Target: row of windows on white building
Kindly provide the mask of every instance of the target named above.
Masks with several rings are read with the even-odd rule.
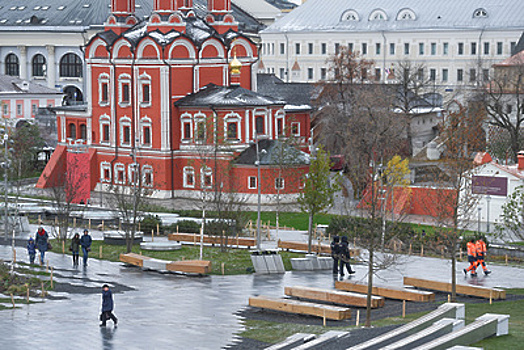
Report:
[[[454,54],[458,56],[470,55],[475,56],[482,55],[489,56],[494,54],[498,56],[513,52],[517,44],[513,40],[504,52],[504,42],[498,41],[494,43],[487,41],[480,43],[476,41],[470,43],[460,42],[456,43],[454,50],[451,51],[450,42],[444,42],[439,45],[437,42],[419,42],[418,44],[406,43],[401,44],[391,43],[387,45],[387,54],[391,56],[397,55],[401,53],[406,56],[414,54],[418,54],[418,56],[449,56]],[[294,55],[323,55],[338,54],[343,44],[338,43],[334,43],[333,50],[328,50],[328,43],[319,43],[321,44],[296,42],[294,45]],[[382,57],[384,54],[384,43],[378,42],[373,45],[367,42],[362,42],[358,47],[353,43],[345,43],[347,49],[352,52],[358,52],[360,56],[369,55],[374,55]],[[279,45],[278,55],[275,51],[275,43],[262,43],[262,55],[267,56],[286,56],[286,43],[282,42]]]
[[[60,58],[59,65],[59,73],[60,77],[72,77],[79,78],[83,76],[83,63],[80,57],[74,53],[67,53]],[[31,60],[31,76],[34,78],[45,78],[47,75],[47,64],[46,57],[41,54],[35,54]],[[15,53],[10,53],[4,58],[5,75],[14,76],[18,77],[20,74],[20,60]]]

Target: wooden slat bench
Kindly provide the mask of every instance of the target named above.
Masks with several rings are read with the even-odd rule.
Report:
[[[506,291],[501,289],[478,286],[464,285],[456,284],[456,292],[459,294],[491,299],[506,299]],[[451,293],[451,283],[428,280],[417,278],[408,277],[404,277],[403,284],[425,289],[441,291]]]
[[[128,253],[126,254],[120,254],[119,259],[121,261],[125,263],[137,266],[143,267],[143,260],[147,260],[152,258],[134,253]]]
[[[279,240],[277,243],[278,248],[287,250],[291,250],[304,252],[308,252],[308,243],[299,242],[293,241],[283,241]],[[331,254],[331,250],[330,245],[324,244],[312,244],[312,252],[322,254]],[[351,257],[355,257],[360,255],[360,249],[350,249]]]
[[[133,253],[128,253],[126,254],[120,254],[120,261],[133,265],[154,270],[163,271],[171,271],[187,273],[203,274],[207,274],[211,272],[211,261],[192,260],[176,261],[170,261],[157,259]]]
[[[177,233],[173,233],[168,235],[168,239],[172,241],[185,242],[190,242],[196,244],[200,244],[200,234]],[[239,246],[254,247],[256,244],[256,240],[253,238],[239,237],[228,237],[227,242],[228,246],[232,247],[235,246]],[[207,235],[203,235],[203,242],[207,244],[221,244],[221,240],[225,242],[225,237],[213,236]]]
[[[343,320],[351,317],[351,312],[349,308],[300,301],[288,299],[260,296],[249,298],[249,306],[291,313],[298,314],[311,315],[333,320]]]
[[[372,286],[372,294],[391,299],[403,300],[421,302],[431,302],[435,301],[435,294],[432,292],[413,290],[405,288],[397,288]],[[361,284],[348,281],[335,281],[335,288],[341,290],[359,293],[367,294],[368,286],[365,284]]]
[[[285,295],[312,300],[361,307],[366,307],[367,296],[362,294],[323,289],[297,286],[285,287]],[[374,308],[383,307],[385,302],[383,297],[372,296],[371,307]]]
[[[179,272],[192,273],[207,274],[211,272],[211,261],[195,260],[186,260],[182,261],[174,261],[167,264],[166,266],[168,271],[175,271]]]

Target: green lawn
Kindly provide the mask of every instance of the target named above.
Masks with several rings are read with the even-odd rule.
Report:
[[[254,273],[249,250],[245,249],[230,249],[223,253],[219,247],[204,246],[203,253],[203,260],[210,260],[212,263],[212,270],[211,274],[222,274],[222,262],[224,265],[224,273],[228,275]],[[139,253],[154,258],[171,261],[199,259],[199,246],[195,246],[183,245],[180,250],[172,251],[142,251],[138,245],[134,245],[132,252]],[[109,245],[101,241],[93,241],[90,257],[96,258],[100,258],[100,247],[102,247],[102,259],[112,261],[119,261],[120,254],[126,252],[125,246]],[[291,270],[290,258],[299,257],[303,257],[305,254],[286,252],[281,252],[281,254],[286,270]],[[67,250],[66,254],[71,254]],[[56,248],[53,251],[58,252]],[[57,248],[60,245],[56,244]]]

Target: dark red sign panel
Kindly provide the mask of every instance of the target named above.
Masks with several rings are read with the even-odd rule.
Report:
[[[473,175],[472,182],[472,193],[475,194],[492,195],[507,196],[507,186],[508,182],[507,178],[503,177],[474,176]]]

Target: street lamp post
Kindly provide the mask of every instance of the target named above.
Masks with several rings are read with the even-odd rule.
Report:
[[[487,208],[487,233],[490,233],[490,204],[491,196],[489,195],[486,196]]]
[[[478,230],[477,228],[478,234],[480,234],[481,228],[481,214],[482,208],[480,207],[477,208],[478,212]]]
[[[5,146],[4,153],[4,181],[4,236],[6,240],[9,228],[8,197],[8,171],[9,167],[8,154],[8,140],[7,127],[5,126],[3,138],[4,148]]]
[[[255,139],[256,155],[257,177],[257,188],[258,192],[257,211],[257,250],[260,251],[261,249],[261,182],[260,184],[261,178],[260,159],[258,139],[258,132],[255,132]]]

